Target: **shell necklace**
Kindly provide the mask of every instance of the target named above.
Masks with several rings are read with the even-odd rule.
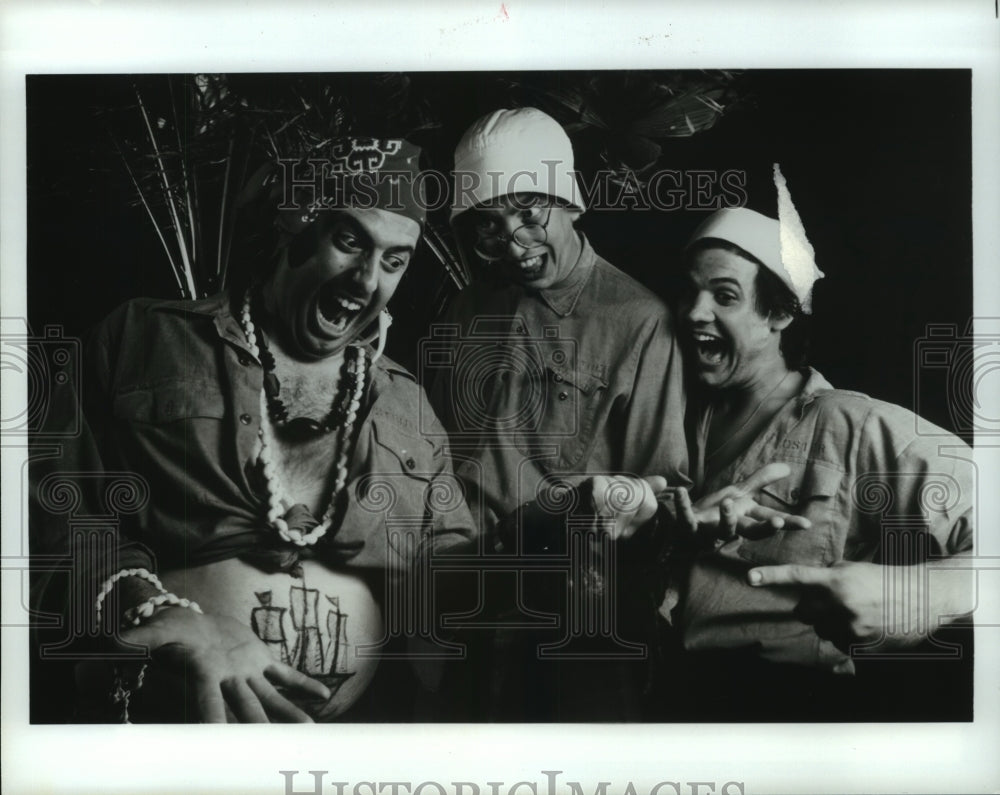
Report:
[[[266,481],[268,497],[267,521],[283,540],[301,547],[315,544],[328,530],[331,525],[337,496],[345,487],[348,473],[347,466],[354,426],[364,392],[367,367],[366,353],[361,347],[351,346],[348,350],[348,383],[342,391],[341,412],[343,419],[339,427],[339,453],[336,465],[336,476],[328,506],[318,522],[306,505],[298,504],[289,507],[278,470],[271,453],[275,448],[274,431],[270,417],[271,412],[266,386],[262,385],[260,393],[260,422],[257,457]],[[261,348],[258,343],[255,326],[251,317],[251,289],[244,296],[241,315],[241,325],[249,347],[256,358],[261,361]]]

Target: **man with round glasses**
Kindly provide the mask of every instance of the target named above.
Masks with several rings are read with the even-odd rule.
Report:
[[[497,201],[472,209],[473,252],[486,266],[492,267],[512,281],[539,290],[556,285],[568,276],[578,261],[583,247],[572,226],[575,219],[571,214],[557,214],[557,223],[554,229],[553,247],[557,250],[550,256],[548,251],[535,252],[548,247],[549,237],[548,228],[553,216],[553,203],[548,197],[534,192],[501,197]],[[524,256],[515,256],[520,251]]]
[[[683,430],[684,399],[680,361],[667,307],[644,287],[600,257],[574,225],[585,209],[574,169],[572,145],[559,123],[535,108],[494,111],[473,124],[459,142],[455,156],[455,192],[451,217],[461,254],[475,278],[461,293],[431,335],[448,349],[423,363],[435,408],[450,433],[456,473],[463,481],[472,513],[504,552],[552,551],[548,539],[539,535],[545,523],[508,520],[524,504],[561,508],[545,492],[552,484],[578,485],[581,502],[602,500],[597,484],[618,473],[658,476],[640,487],[653,490],[684,481],[687,462]],[[533,647],[523,663],[499,659],[502,636],[492,656],[494,701],[502,706],[491,717],[529,719],[628,718],[631,713],[620,682],[600,684],[586,673],[574,686],[566,666],[535,666]],[[585,680],[589,694],[585,700],[576,697]],[[539,671],[548,684],[538,687]]]
[[[559,123],[538,109],[522,108],[496,111],[475,122],[459,142],[455,157],[455,194],[451,217],[461,253],[474,276],[473,283],[458,295],[442,324],[455,330],[456,365],[434,372],[432,401],[452,435],[452,449],[474,451],[460,468],[480,489],[487,528],[531,498],[547,477],[613,473],[660,473],[672,482],[681,481],[687,465],[682,422],[684,402],[679,355],[666,305],[644,287],[600,257],[574,225],[585,209],[573,165],[572,145]],[[499,349],[511,352],[487,373],[462,365]],[[480,375],[472,384],[463,376]]]

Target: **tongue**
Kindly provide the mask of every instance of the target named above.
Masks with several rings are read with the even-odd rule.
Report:
[[[712,365],[716,365],[722,362],[724,352],[722,344],[713,342],[711,343],[703,342],[699,344],[699,351],[701,359],[705,362]]]
[[[336,299],[324,297],[319,303],[319,309],[325,320],[330,322],[336,324],[346,315],[346,312]]]
[[[346,327],[349,321],[348,315],[346,312],[342,312],[331,317],[327,318],[337,331],[343,331]]]
[[[355,312],[347,309],[342,305],[340,300],[341,296],[334,283],[329,283],[321,292],[318,303],[319,310],[325,320],[340,330],[346,327]]]

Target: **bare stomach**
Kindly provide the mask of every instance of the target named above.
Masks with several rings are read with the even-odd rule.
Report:
[[[283,573],[268,574],[235,558],[202,566],[168,572],[160,575],[167,590],[198,602],[206,613],[228,616],[249,626],[277,659],[324,683],[333,695],[327,703],[300,703],[317,721],[328,720],[340,715],[360,697],[373,677],[378,663],[376,645],[383,639],[383,623],[381,611],[368,585],[359,576],[340,570],[334,570],[314,561],[303,561],[301,578]]]

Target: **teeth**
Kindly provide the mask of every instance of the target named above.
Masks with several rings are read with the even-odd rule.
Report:
[[[722,338],[714,335],[703,332],[691,331],[691,337],[698,346],[697,350],[699,359],[704,363],[714,367],[722,363],[725,352],[725,347]]]
[[[522,270],[530,270],[540,266],[542,263],[542,256],[538,255],[521,261],[520,266]]]
[[[327,294],[320,300],[319,307],[325,320],[332,325],[337,332],[343,331],[352,319],[364,308],[364,304],[341,295],[332,295]]]

